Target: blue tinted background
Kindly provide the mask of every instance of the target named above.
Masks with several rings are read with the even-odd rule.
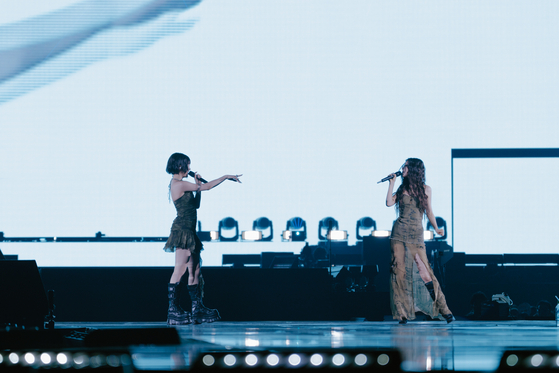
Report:
[[[451,221],[451,148],[518,148],[557,147],[559,110],[559,48],[559,2],[483,1],[456,2],[436,1],[369,1],[209,0],[187,2],[134,0],[106,1],[0,2],[0,121],[2,136],[0,175],[0,230],[7,236],[90,236],[99,230],[110,236],[166,236],[175,212],[167,197],[169,178],[164,169],[169,155],[177,151],[190,155],[193,169],[209,180],[225,174],[243,174],[243,184],[226,183],[204,195],[199,217],[205,230],[216,229],[220,219],[229,215],[237,219],[242,230],[251,228],[253,219],[265,215],[275,223],[276,238],[292,216],[301,216],[308,222],[310,243],[316,243],[318,221],[327,216],[335,217],[354,243],[355,220],[370,215],[381,229],[390,229],[396,213],[384,205],[387,184],[377,186],[376,181],[399,168],[407,157],[423,158],[427,168],[427,182],[433,189],[434,214]],[[556,172],[544,177],[539,171],[529,190],[503,187],[505,181],[491,176],[478,181],[488,191],[501,190],[487,201],[467,193],[468,179],[464,178],[464,205],[456,212],[456,222],[476,221],[480,214],[495,214],[505,225],[518,223],[517,211],[502,213],[490,202],[503,196],[557,209],[557,202],[537,194],[542,185],[559,181]],[[486,249],[491,252],[526,252],[525,244],[501,245],[499,240]],[[519,172],[531,168],[505,164],[520,179],[527,177]],[[469,252],[474,244],[458,240],[456,250]],[[539,230],[554,230],[553,222],[545,220]],[[529,252],[556,251],[546,245]],[[508,232],[495,230],[492,237],[504,237]]]

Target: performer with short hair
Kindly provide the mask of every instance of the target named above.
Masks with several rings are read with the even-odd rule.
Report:
[[[425,214],[438,235],[443,235],[444,231],[437,226],[436,219],[431,207],[432,195],[432,190],[425,182],[425,167],[423,162],[416,158],[408,158],[402,168],[402,182],[397,191],[392,193],[397,175],[392,173],[385,202],[388,207],[396,205],[398,209],[398,218],[394,223],[391,235],[391,278],[390,282],[391,304],[393,318],[399,320],[400,324],[406,324],[408,320],[413,320],[417,309],[434,318],[440,315],[449,323],[455,320],[446,303],[445,297],[435,276],[426,255],[422,220]]]
[[[200,253],[203,249],[202,244],[196,233],[197,213],[201,199],[201,192],[209,190],[227,180],[239,182],[240,175],[225,175],[219,178],[203,184],[199,175],[195,172],[194,177],[195,183],[183,180],[189,175],[190,167],[190,158],[183,153],[175,153],[170,156],[167,165],[166,172],[172,175],[169,187],[169,194],[177,211],[177,215],[172,225],[170,235],[164,247],[166,252],[175,252],[175,267],[168,286],[168,295],[169,303],[167,325],[183,325],[193,323],[213,322],[219,320],[220,316],[218,310],[206,308],[202,302],[203,290],[203,280],[200,269],[201,262]],[[185,272],[187,274],[187,285],[191,300],[191,310],[184,311],[180,306],[178,287]]]

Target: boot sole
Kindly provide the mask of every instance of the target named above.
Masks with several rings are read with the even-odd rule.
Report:
[[[167,325],[171,326],[172,325],[189,325],[193,323],[193,321],[191,320],[180,320],[168,319],[167,321]]]
[[[217,321],[218,321],[222,318],[218,317],[216,318],[205,318],[193,319],[194,324],[211,323]]]

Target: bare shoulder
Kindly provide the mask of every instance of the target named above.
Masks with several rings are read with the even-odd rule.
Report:
[[[430,186],[426,185],[425,186],[425,192],[427,195],[431,195],[432,194],[432,190]]]
[[[171,187],[172,190],[176,190],[181,192],[195,190],[197,189],[197,185],[187,181],[181,180],[173,183]]]

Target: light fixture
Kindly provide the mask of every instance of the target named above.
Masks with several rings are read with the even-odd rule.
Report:
[[[232,242],[233,241],[237,241],[239,237],[239,233],[238,222],[234,219],[231,217],[226,217],[219,222],[218,228],[218,232],[219,240],[222,241]],[[234,229],[235,230],[235,234],[233,236],[229,237],[224,236],[222,232],[225,231],[233,230]]]
[[[273,237],[273,226],[272,221],[265,217],[261,217],[255,220],[254,220],[252,228],[253,230],[260,231],[261,235],[261,236],[260,240],[265,241],[272,241]],[[269,234],[267,236],[263,236],[266,230],[269,230]]]
[[[436,217],[436,221],[438,228],[443,229],[444,233],[443,236],[433,238],[438,241],[446,240],[447,238],[447,226],[446,222],[443,218],[439,217]],[[434,228],[429,220],[427,223],[427,230],[434,232]]]
[[[359,240],[363,240],[363,238],[360,233],[360,230],[372,230],[372,231],[376,230],[376,223],[372,218],[368,217],[364,217],[357,221],[356,228],[356,239]]]
[[[326,217],[319,221],[318,232],[318,239],[324,241],[328,239],[323,233],[323,231],[325,231],[327,236],[330,231],[339,229],[338,221],[331,217]]]
[[[556,371],[559,366],[559,350],[552,348],[554,349],[528,350],[515,350],[505,351],[501,358],[498,370],[502,372],[533,371]]]
[[[214,241],[219,239],[219,232],[217,231],[202,231],[202,226],[201,221],[198,221],[198,228],[196,233],[201,242],[212,241]]]
[[[241,240],[244,241],[258,241],[262,240],[262,231],[256,230],[250,230],[248,231],[242,231],[241,236]]]
[[[430,230],[425,230],[424,233],[424,241],[433,240],[434,236],[434,232]]]
[[[216,363],[221,368],[277,368],[282,371],[289,369],[318,369],[322,368],[328,370],[339,368],[358,369],[379,367],[385,367],[387,371],[399,371],[402,361],[400,353],[396,350],[389,350],[381,351],[377,350],[335,349],[322,349],[311,351],[302,351],[289,348],[261,354],[252,351],[239,351],[234,354],[230,352],[213,352],[197,358],[193,363],[193,370],[203,370],[207,371],[216,369]],[[545,366],[547,355],[540,355],[530,356],[531,365],[536,367]]]
[[[329,240],[336,241],[342,241],[347,240],[348,236],[347,231],[341,230],[330,230],[327,235],[327,239]]]
[[[287,221],[286,226],[286,230],[282,232],[282,241],[305,241],[307,237],[307,231],[306,222],[302,218],[298,217],[294,217]]]
[[[389,230],[374,230],[371,232],[371,236],[375,237],[380,238],[390,237],[391,233],[391,231]]]

